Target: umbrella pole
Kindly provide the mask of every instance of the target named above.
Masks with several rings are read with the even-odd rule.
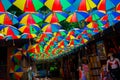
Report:
[[[15,43],[13,38],[13,46],[15,46]]]

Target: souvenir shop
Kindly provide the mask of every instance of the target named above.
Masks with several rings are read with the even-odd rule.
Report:
[[[110,52],[114,53],[116,57],[120,59],[120,31],[119,33],[120,29],[118,26],[120,26],[120,23],[116,24],[115,26],[108,29],[103,32],[100,33],[92,38],[92,40],[91,40],[86,44],[78,49],[76,49],[68,55],[62,58],[62,62],[61,60],[63,71],[63,76],[65,80],[74,79],[78,80],[78,70],[77,70],[80,65],[84,66],[83,67],[83,69],[85,69],[87,73],[86,76],[87,76],[87,80],[99,80],[101,77],[101,73],[103,69],[106,65],[107,57],[108,53]],[[70,76],[72,77],[69,77]]]

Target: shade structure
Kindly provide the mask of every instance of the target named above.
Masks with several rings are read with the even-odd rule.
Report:
[[[68,17],[68,14],[64,12],[60,11],[55,11],[57,12],[51,12],[47,15],[46,16],[45,20],[43,21],[50,23],[55,23],[60,22],[64,20]]]
[[[98,3],[97,9],[102,11],[105,12],[106,12],[111,9],[115,8],[114,2],[115,2],[117,1],[107,0],[100,0],[99,5]]]
[[[17,16],[15,16],[15,15],[8,12],[0,12],[0,24],[11,25],[17,24],[19,22]]]
[[[9,0],[1,0],[0,3],[0,12],[4,12],[8,10],[12,5],[12,2]]]
[[[63,11],[69,7],[70,5],[71,7],[71,1],[73,0],[46,0],[45,5],[46,6],[52,11]],[[65,4],[67,5],[64,5]]]
[[[87,12],[81,12],[83,11],[79,12],[81,11],[77,11],[69,15],[67,19],[65,20],[68,22],[79,22],[87,18],[89,15]]]
[[[52,33],[57,32],[58,32],[61,27],[62,26],[58,23],[54,23],[52,24],[43,24],[42,27],[43,27],[42,30],[44,32],[54,32]]]
[[[59,31],[54,33],[55,38],[56,37],[59,36],[66,37],[67,33],[67,31],[63,29],[59,29]]]
[[[27,13],[23,13],[22,15],[18,17],[19,23],[24,24],[36,24],[43,21],[43,15],[37,12],[25,12]]]
[[[20,35],[21,34],[19,30],[15,27],[10,25],[0,25],[0,33],[6,35],[14,35],[12,36],[16,35]]]
[[[22,24],[18,26],[20,27],[17,29],[23,33],[36,34],[38,34],[39,33],[41,29],[40,28],[37,24],[30,24],[24,25],[26,24]]]
[[[100,0],[76,0],[73,4],[76,9],[76,10],[81,11],[86,11],[86,12],[91,10],[96,7],[97,7],[97,5],[99,1]]]
[[[13,4],[21,10],[25,12],[35,12],[39,10],[44,4],[44,1],[42,0],[15,0]]]
[[[57,46],[59,48],[64,48],[68,46],[69,42],[65,39],[64,39],[60,41]]]

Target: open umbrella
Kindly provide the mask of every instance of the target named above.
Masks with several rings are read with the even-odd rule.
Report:
[[[80,44],[80,40],[78,39],[72,39],[74,40],[70,40],[69,45],[70,46],[72,47],[73,46],[79,45]]]
[[[0,12],[4,12],[8,10],[12,5],[11,1],[9,0],[1,0],[0,3]]]
[[[43,24],[42,27],[43,27],[42,30],[44,32],[54,32],[52,33],[57,32],[58,32],[61,27],[62,26],[58,23],[54,23],[52,24]]]
[[[79,12],[81,11],[77,11],[73,13],[68,16],[66,20],[68,22],[78,22],[83,20],[87,18],[89,15],[87,12],[81,12],[83,11]]]
[[[44,2],[44,0],[16,0],[12,3],[21,10],[25,12],[33,12],[37,11],[43,6]]]
[[[85,19],[86,22],[90,22],[99,20],[101,18],[106,14],[101,11],[95,10],[91,12],[89,16]]]
[[[98,3],[97,9],[101,11],[106,12],[111,9],[115,8],[115,6],[112,0],[100,0],[99,5]],[[114,2],[116,2],[115,0]]]
[[[116,7],[116,11],[120,13],[120,2]]]
[[[40,31],[40,27],[36,24],[26,24],[28,25],[23,24],[21,26],[20,24],[18,30],[22,32],[23,33],[38,34]]]
[[[63,48],[68,47],[66,46],[70,43],[65,39],[64,39],[60,41],[57,46],[59,48]]]
[[[43,21],[43,15],[37,12],[27,12],[25,13],[23,13],[20,17],[19,15],[18,19],[21,24],[35,24],[40,22]]]
[[[46,16],[45,21],[45,22],[52,23],[60,22],[64,20],[68,17],[68,14],[64,12],[60,11],[55,11],[57,12],[52,12],[51,14],[51,12]]]
[[[37,35],[36,34],[24,33],[22,34],[21,34],[20,38],[23,39],[31,39],[37,37]]]
[[[0,33],[0,40],[3,39],[4,39],[4,35]]]
[[[0,25],[0,33],[6,35],[14,35],[12,36],[16,35],[20,35],[21,34],[19,30],[15,27],[10,25]]]
[[[15,80],[16,79],[21,79],[21,78],[23,74],[23,72],[10,72],[9,74],[11,79]]]
[[[18,19],[17,16],[14,15],[8,12],[0,12],[0,24],[13,25],[18,23]]]
[[[100,0],[76,0],[73,4],[76,9],[76,10],[81,11],[87,11],[91,10],[96,7],[97,7],[97,5],[99,1]]]
[[[67,31],[63,29],[59,29],[59,31],[54,33],[55,38],[56,37],[59,36],[66,37],[67,33]]]
[[[50,32],[42,32],[44,33],[40,34],[41,35],[37,37],[35,41],[39,43],[46,41],[47,41],[51,40],[49,39],[52,38],[53,34]]]
[[[46,6],[51,10],[54,11],[63,11],[69,7],[70,5],[71,7],[71,4],[72,0],[46,0],[45,5]]]
[[[6,40],[9,40],[20,39],[20,35],[7,35],[3,38]]]

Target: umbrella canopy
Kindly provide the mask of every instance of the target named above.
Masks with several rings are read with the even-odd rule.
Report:
[[[120,13],[120,2],[116,7],[116,11]]]
[[[18,26],[20,27],[18,28],[20,32],[21,31],[23,33],[38,34],[39,33],[41,29],[40,28],[37,24],[31,24],[25,25],[23,24]]]
[[[43,0],[15,0],[13,4],[21,10],[25,12],[33,12],[37,11],[43,6],[44,2]]]
[[[37,12],[27,12],[18,17],[18,19],[21,24],[35,24],[40,22],[43,21],[43,15]]]
[[[10,72],[9,74],[11,79],[15,79],[13,80],[17,79],[20,79],[22,77],[23,73],[24,72]]]
[[[8,10],[12,5],[11,1],[9,0],[1,0],[0,3],[0,12],[4,12]]]
[[[13,25],[18,23],[18,19],[17,16],[14,15],[8,12],[0,12],[0,24]]]
[[[90,15],[84,20],[87,22],[97,21],[98,20],[104,16],[106,16],[104,15],[106,14],[101,11],[95,10],[91,12]]]
[[[42,27],[43,27],[42,30],[44,32],[58,32],[61,27],[62,26],[58,23],[55,23],[51,24],[43,24]]]
[[[54,11],[63,11],[69,7],[71,6],[71,4],[72,0],[46,0],[45,5],[46,6],[51,10]]]
[[[106,12],[111,9],[115,8],[115,6],[112,0],[100,0],[99,5],[98,3],[97,9],[101,11]],[[116,2],[115,0],[114,2]]]
[[[0,25],[0,33],[6,35],[14,35],[12,36],[16,35],[20,35],[21,34],[19,30],[15,27],[10,25]]]
[[[45,42],[50,40],[50,38],[54,35],[50,32],[43,32],[42,35],[41,33],[39,37],[37,37],[36,42],[40,43],[41,42]]]
[[[0,40],[3,39],[4,39],[4,35],[0,33]]]
[[[64,20],[68,17],[68,14],[64,12],[58,11],[56,12],[52,12],[51,14],[51,12],[46,16],[45,21],[45,22],[52,23],[60,22]]]
[[[6,40],[9,40],[20,39],[20,35],[7,35],[3,38]]]
[[[87,11],[91,10],[96,7],[97,7],[97,5],[99,1],[100,0],[76,0],[73,4],[76,9],[76,10],[81,11]]]
[[[78,39],[72,39],[74,40],[70,40],[69,45],[70,46],[72,47],[73,46],[79,45],[80,44],[80,40]]]
[[[36,34],[24,33],[22,34],[21,34],[20,38],[23,39],[31,39],[37,37],[37,35]]]
[[[71,16],[67,16],[69,17],[65,20],[68,22],[78,22],[83,20],[87,18],[89,15],[87,12],[83,12],[77,11],[75,12],[71,14],[69,15]]]
[[[67,31],[63,29],[59,29],[59,31],[54,33],[55,38],[56,37],[59,36],[66,37],[67,33]]]

